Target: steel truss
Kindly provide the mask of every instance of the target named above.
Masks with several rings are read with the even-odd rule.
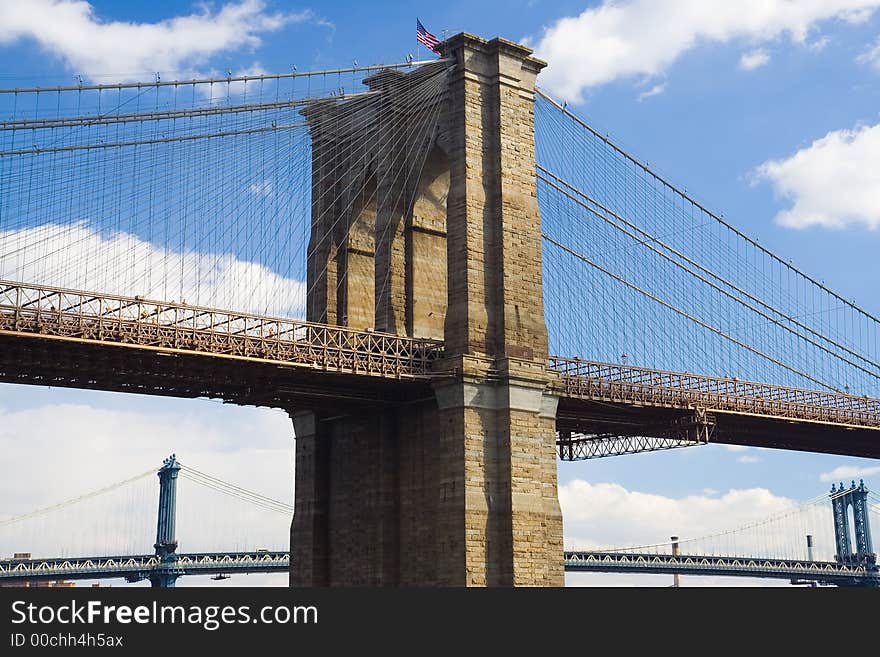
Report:
[[[694,413],[674,418],[664,423],[646,424],[630,433],[624,431],[606,432],[595,432],[560,430],[557,435],[557,446],[560,460],[574,461],[628,454],[671,449],[708,444],[712,436],[715,425],[714,417],[697,408]]]
[[[565,551],[564,564],[566,572],[619,572],[753,577],[811,581],[827,584],[847,586],[880,586],[880,573],[861,564],[751,557],[732,557],[591,551]],[[290,565],[289,552],[258,551],[254,552],[226,552],[181,554],[173,564],[164,563],[155,555],[13,560],[0,560],[0,580],[10,583],[34,580],[123,578],[133,582],[146,579],[160,570],[169,570],[178,575],[198,575],[269,572],[288,572]]]
[[[666,371],[566,358],[550,357],[550,368],[560,373],[566,396],[592,401],[671,408],[702,409],[707,412],[737,414],[831,424],[839,426],[880,430],[880,400],[836,392],[809,390],[740,380],[736,378],[718,377]]]
[[[707,444],[678,438],[660,438],[649,436],[592,436],[574,437],[568,432],[560,432],[560,437],[557,442],[559,458],[565,461],[576,461],[644,452],[657,451]]]
[[[254,552],[224,552],[179,554],[175,562],[169,563],[154,554],[125,556],[9,560],[0,560],[0,582],[10,582],[32,580],[71,579],[124,578],[131,582],[147,579],[158,571],[171,572],[178,575],[197,575],[243,573],[285,572],[289,570],[290,559],[287,551],[258,551]]]
[[[345,373],[404,379],[428,375],[431,363],[442,354],[442,342],[273,317],[267,317],[170,302],[0,281],[0,333],[75,341],[140,347],[148,350],[193,352]]]
[[[710,576],[732,576],[810,580],[822,583],[847,586],[880,586],[880,573],[875,569],[867,569],[864,564],[848,564],[833,562],[763,558],[755,557],[730,557],[699,555],[680,555],[622,552],[584,551],[566,551],[564,555],[565,570],[569,572],[629,572],[663,574],[684,574]]]
[[[209,355],[273,367],[293,367],[299,371],[369,376],[399,381],[423,381],[447,374],[433,371],[433,363],[444,355],[443,341],[416,338],[178,303],[5,281],[0,281],[0,338],[41,338],[41,343],[88,347],[129,347],[145,354]],[[624,427],[600,423],[591,412],[575,411],[575,425],[561,423],[559,428],[574,431],[580,436],[561,436],[562,457],[574,459],[670,448],[708,442],[712,438],[731,441],[731,423],[721,426],[722,415],[755,425],[751,431],[779,432],[778,425],[794,423],[827,431],[843,428],[855,430],[847,437],[865,442],[853,453],[872,456],[876,451],[873,435],[880,430],[880,400],[835,392],[807,390],[739,380],[556,357],[549,358],[550,368],[561,375],[556,391],[565,399],[608,409],[631,409]],[[802,448],[795,438],[786,438],[785,448]]]

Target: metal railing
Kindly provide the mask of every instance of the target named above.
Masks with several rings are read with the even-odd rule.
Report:
[[[160,350],[177,350],[310,367],[329,371],[397,378],[412,378],[428,374],[431,363],[442,354],[443,342],[412,338],[372,331],[362,331],[341,327],[170,302],[5,281],[0,281],[0,331],[89,342],[131,345]]]
[[[164,562],[155,554],[97,557],[75,557],[36,559],[16,559],[0,561],[0,581],[7,580],[121,577],[140,579],[148,577],[151,572],[168,569],[184,574],[213,574],[218,573],[286,571],[289,567],[290,560],[288,551],[261,551],[257,552],[221,552],[182,554],[172,563]]]
[[[861,564],[739,556],[732,557],[595,551],[566,551],[564,555],[565,569],[570,572],[629,572],[682,573],[696,575],[734,575],[756,577],[798,577],[834,583],[839,581],[880,583],[877,573]],[[173,564],[165,563],[155,555],[13,560],[0,561],[0,581],[42,579],[127,577],[132,580],[147,578],[153,572],[170,568],[177,573],[185,575],[249,572],[286,572],[290,565],[289,553],[285,551],[269,552],[224,552],[181,554]]]
[[[208,354],[336,372],[402,379],[431,376],[432,363],[443,355],[444,342],[349,328],[178,303],[0,280],[0,332],[86,342],[134,346],[148,349]],[[714,412],[746,414],[880,429],[880,400],[835,392],[810,390],[741,380],[597,362],[574,358],[550,357],[550,368],[560,374],[565,396],[590,400],[674,408],[699,408]]]
[[[855,426],[862,428],[880,429],[880,399],[834,392],[810,390],[741,380],[736,378],[716,377],[604,363],[571,358],[550,357],[550,368],[560,373],[566,396],[615,403],[641,404],[675,408],[702,408],[711,412],[735,413]]]
[[[727,557],[723,556],[662,554],[594,551],[566,551],[564,555],[565,570],[572,572],[635,572],[680,573],[696,575],[728,575],[790,578],[795,577],[833,582],[838,580],[857,581],[873,581],[878,579],[878,573],[869,570],[862,564],[848,564],[833,562],[739,556]]]

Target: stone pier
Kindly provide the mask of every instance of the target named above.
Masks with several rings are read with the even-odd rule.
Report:
[[[413,203],[400,205],[382,200],[400,195],[376,194],[345,204],[345,217],[321,204],[340,195],[328,191],[313,208],[312,243],[309,253],[309,320],[445,340],[445,358],[434,365],[439,376],[423,397],[387,403],[381,408],[294,409],[296,442],[295,511],[291,534],[291,584],[297,586],[358,585],[387,586],[561,586],[563,582],[562,520],[557,493],[555,442],[556,398],[549,392],[554,375],[547,369],[547,337],[543,306],[540,218],[536,198],[534,147],[534,84],[544,63],[532,57],[529,49],[505,40],[460,34],[442,43],[443,57],[453,60],[432,143],[423,145],[424,166],[410,191]],[[319,176],[357,149],[337,147],[347,139],[345,105],[313,109],[313,192],[342,182]],[[387,185],[381,166],[401,166],[394,155],[370,159],[359,189]],[[404,115],[390,102],[370,128],[380,135]],[[394,73],[367,80],[377,90],[393,79],[400,89],[409,73]],[[314,117],[340,112],[332,132]]]

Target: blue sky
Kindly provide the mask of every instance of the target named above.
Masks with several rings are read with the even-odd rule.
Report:
[[[461,31],[527,42],[551,62],[538,83],[583,118],[762,243],[871,312],[880,314],[880,230],[879,140],[871,130],[880,119],[880,0],[744,1],[732,12],[727,4],[693,0],[597,2],[446,2],[420,6],[393,2],[296,4],[279,0],[201,3],[144,1],[0,0],[0,86],[67,84],[77,73],[93,81],[143,78],[244,70],[288,71],[294,63],[300,70],[400,61],[408,55],[429,56],[415,42],[415,14],[436,35]],[[569,536],[603,533],[613,541],[631,537],[626,511],[643,502],[634,493],[650,493],[685,509],[693,498],[703,500],[693,531],[745,519],[742,496],[733,499],[730,491],[749,491],[755,509],[779,510],[790,500],[810,499],[830,486],[828,473],[845,466],[880,488],[880,468],[868,460],[753,449],[738,451],[715,446],[559,465],[560,486],[568,486],[570,504],[596,504],[612,496],[616,514],[566,528]],[[212,464],[212,473],[279,496],[289,496],[288,482],[276,465],[280,457],[291,463],[292,440],[284,419],[269,411],[221,408],[233,420],[221,427],[212,416],[219,403],[0,386],[1,445],[26,444],[40,429],[21,414],[56,415],[63,404],[75,404],[85,419],[107,411],[135,423],[153,413],[168,419],[150,449],[118,446],[92,466],[55,477],[57,498],[89,489],[93,478],[111,481],[102,466],[139,473],[185,443]],[[15,499],[13,512],[48,501],[39,475],[21,473],[0,484],[4,499]],[[866,174],[837,179],[826,174],[828,188],[811,194],[805,187],[822,163],[849,164]],[[175,419],[186,417],[205,431],[205,439],[175,434]],[[225,12],[238,12],[223,29],[211,30],[174,17],[195,16],[214,28]],[[161,22],[170,32],[160,40],[137,30],[139,23]],[[269,427],[264,434],[239,441],[249,423]],[[595,489],[574,493],[574,480],[589,482]],[[52,24],[59,11],[69,11],[76,19]],[[115,22],[123,36],[106,36],[106,27]],[[665,534],[686,534],[689,528],[669,526]],[[646,528],[644,540],[655,540],[658,528]],[[278,475],[269,484],[265,467]]]

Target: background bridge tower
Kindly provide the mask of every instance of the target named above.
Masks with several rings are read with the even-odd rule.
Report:
[[[555,451],[556,376],[547,369],[548,346],[543,304],[540,219],[536,197],[534,146],[534,84],[544,63],[532,57],[529,49],[509,41],[458,34],[440,45],[448,69],[436,102],[414,109],[410,104],[422,72],[380,74],[366,82],[374,91],[393,90],[366,126],[353,120],[359,101],[329,104],[308,109],[313,141],[312,235],[309,251],[308,319],[445,340],[445,357],[434,366],[443,376],[409,399],[386,395],[378,408],[335,401],[332,407],[292,408],[296,437],[295,507],[291,541],[291,583],[295,585],[563,585],[562,519],[557,494]],[[350,169],[351,157],[364,162],[359,189],[379,191],[346,200],[331,172]],[[376,135],[401,134],[385,151],[364,149],[351,139],[355,132]],[[388,175],[407,169],[412,158],[419,161],[417,176]]]
[[[853,564],[864,564],[866,567],[876,569],[876,555],[873,550],[868,511],[868,490],[862,480],[857,486],[854,480],[850,487],[845,489],[843,482],[838,489],[832,484],[830,495],[833,509],[836,551],[835,559],[840,563]],[[850,524],[849,509],[852,509],[852,528]]]
[[[161,559],[161,566],[150,575],[151,584],[155,587],[174,587],[177,579],[180,575],[176,568],[177,556],[176,551],[178,544],[176,538],[176,499],[178,475],[181,468],[173,453],[169,458],[165,459],[162,467],[158,472],[160,485],[158,511],[156,542],[154,546],[156,554]]]

